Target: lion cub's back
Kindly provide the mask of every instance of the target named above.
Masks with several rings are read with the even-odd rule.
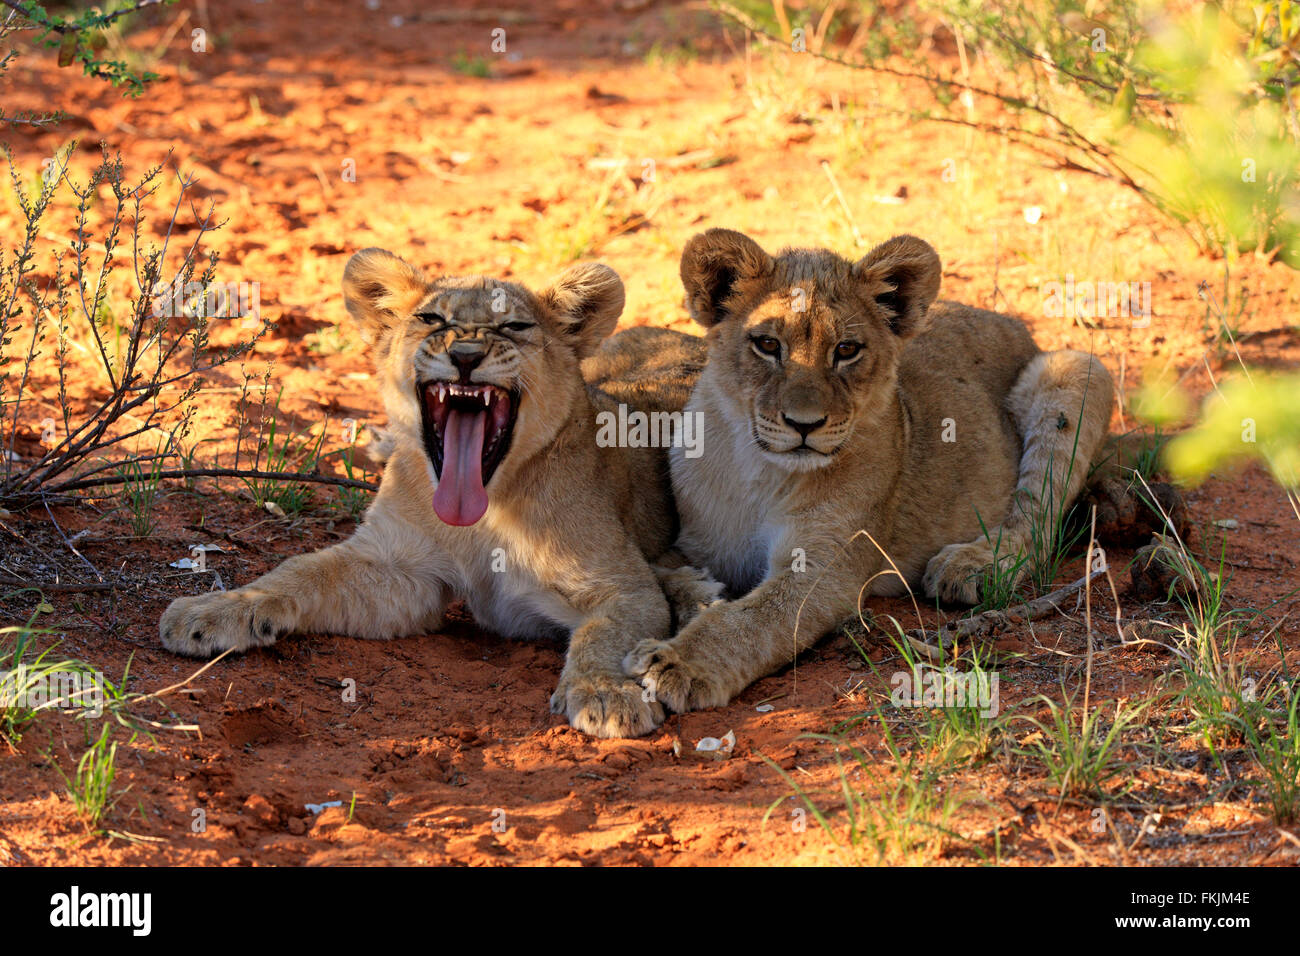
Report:
[[[894,556],[907,576],[918,583],[926,561],[946,544],[971,540],[981,533],[980,519],[990,528],[1001,522],[1008,509],[1015,486],[1022,442],[1004,399],[1025,366],[1039,351],[1025,325],[1014,317],[942,301],[932,308],[932,328],[908,343],[900,363],[900,385],[913,423],[912,443],[905,467],[907,493],[899,505],[898,537]]]
[[[970,385],[999,398],[1006,395],[1025,366],[1039,351],[1027,326],[1018,318],[949,301],[938,301],[930,310],[931,323],[927,330],[907,344],[900,361],[900,378],[903,382]]]
[[[592,406],[599,417],[603,412],[617,420],[631,413],[681,413],[707,360],[707,350],[703,338],[652,327],[635,327],[619,333],[606,340],[598,351],[582,362],[582,371]],[[626,478],[626,486],[617,490],[623,518],[643,552],[652,560],[669,547],[677,534],[677,517],[672,495],[667,449],[661,444],[644,447],[619,446],[601,450],[618,461],[610,464]]]
[[[644,326],[627,329],[607,339],[597,351],[582,362],[582,373],[592,400],[599,411],[615,409],[621,403],[636,411],[682,411],[707,360],[707,347],[703,338],[660,328]]]

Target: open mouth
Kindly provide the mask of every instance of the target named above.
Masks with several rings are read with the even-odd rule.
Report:
[[[438,479],[432,505],[440,519],[452,526],[468,526],[478,521],[486,511],[488,503],[485,487],[508,450],[518,410],[518,394],[494,385],[432,381],[416,385],[422,415],[424,444]]]

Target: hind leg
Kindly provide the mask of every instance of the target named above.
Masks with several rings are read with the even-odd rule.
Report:
[[[996,562],[1007,568],[1014,567],[1032,547],[1034,538],[1053,526],[1083,490],[1093,460],[1105,439],[1115,399],[1111,375],[1094,355],[1065,350],[1039,354],[1026,366],[1009,393],[1005,403],[1024,438],[1016,488],[1008,515],[999,526],[987,528],[987,534],[970,542],[946,546],[928,562],[923,581],[927,597],[960,603],[977,603],[981,580]]]
[[[1176,487],[1152,475],[1151,456],[1159,454],[1160,444],[1156,436],[1135,432],[1108,436],[1094,464],[1091,477],[1079,499],[1086,511],[1091,507],[1096,507],[1096,535],[1099,542],[1120,547],[1136,547],[1147,543],[1154,533],[1168,533],[1171,525],[1175,533],[1182,534],[1187,526],[1186,502]],[[1151,475],[1143,480],[1137,475]]]

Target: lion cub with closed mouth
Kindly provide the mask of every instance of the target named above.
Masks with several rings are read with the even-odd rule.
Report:
[[[506,636],[523,637],[569,632],[569,648],[551,707],[584,732],[605,737],[642,735],[663,722],[663,708],[622,672],[621,661],[639,637],[668,634],[673,613],[649,561],[670,547],[676,528],[664,448],[601,447],[596,438],[596,412],[629,401],[642,411],[680,412],[704,360],[698,339],[663,330],[631,329],[605,343],[624,306],[624,288],[616,272],[600,264],[575,265],[537,294],[516,283],[481,277],[427,279],[420,271],[386,250],[368,249],[353,255],[342,278],[345,304],[371,348],[394,443],[379,492],[352,538],[315,553],[297,556],[240,589],[176,599],[159,622],[162,642],[170,651],[198,657],[268,645],[295,630],[382,639],[436,630],[452,600],[463,600],[479,624]],[[663,572],[686,602],[681,616],[717,595],[681,567]]]
[[[708,329],[708,361],[686,409],[702,417],[707,446],[697,458],[671,452],[673,486],[682,524],[678,547],[684,559],[725,584],[732,599],[705,608],[671,640],[646,639],[626,659],[625,668],[674,712],[724,705],[754,681],[777,670],[837,624],[858,614],[865,595],[922,591],[930,598],[974,604],[984,576],[996,565],[1012,575],[1045,516],[1060,516],[1078,496],[1105,438],[1114,400],[1111,375],[1093,355],[1071,351],[1041,352],[1024,323],[1013,317],[936,299],[941,279],[940,257],[928,243],[909,235],[893,237],[854,262],[820,249],[787,249],[772,256],[742,233],[715,228],[693,238],[682,253],[681,272],[691,316]]]

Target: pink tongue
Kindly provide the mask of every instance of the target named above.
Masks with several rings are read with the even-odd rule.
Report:
[[[468,526],[477,522],[486,512],[488,501],[482,478],[482,456],[487,416],[486,412],[466,412],[451,408],[448,412],[444,429],[443,460],[440,479],[433,498],[433,506],[438,515],[447,525]]]

